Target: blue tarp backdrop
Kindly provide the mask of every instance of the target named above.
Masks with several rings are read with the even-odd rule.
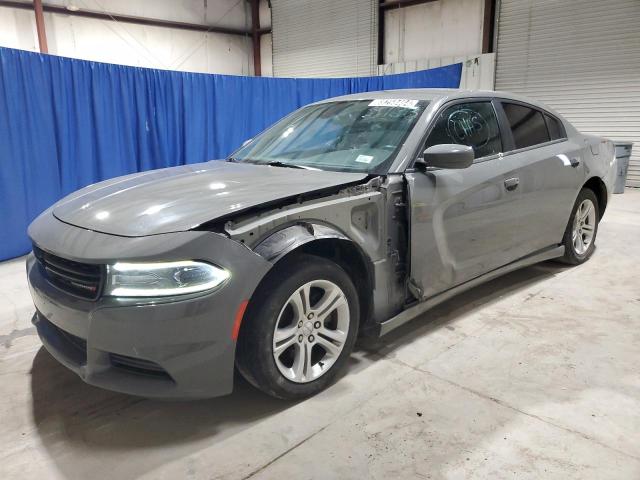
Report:
[[[0,260],[22,255],[31,249],[26,233],[27,226],[38,214],[63,196],[88,184],[128,173],[223,158],[243,142],[293,110],[311,102],[338,95],[385,89],[432,87],[459,87],[462,64],[391,76],[325,79],[293,79],[200,74],[158,70],[92,62],[4,48],[0,48]]]

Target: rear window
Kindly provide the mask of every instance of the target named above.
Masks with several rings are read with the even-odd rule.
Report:
[[[539,111],[522,105],[509,103],[503,103],[503,107],[513,134],[516,149],[523,148],[547,142],[550,140],[549,135],[543,114]]]
[[[555,118],[545,114],[545,120],[546,120],[549,133],[551,140],[555,140],[565,138],[564,130],[560,122]]]

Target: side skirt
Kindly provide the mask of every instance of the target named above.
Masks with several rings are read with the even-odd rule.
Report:
[[[493,279],[521,268],[547,260],[560,257],[564,254],[565,246],[553,246],[532,254],[459,285],[427,299],[403,311],[397,315],[381,323],[380,326],[379,337],[388,333],[413,319],[428,310],[460,293]]]

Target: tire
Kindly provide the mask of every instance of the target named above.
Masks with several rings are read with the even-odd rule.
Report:
[[[321,391],[331,384],[345,367],[356,339],[359,322],[359,304],[357,292],[348,274],[337,264],[329,260],[309,254],[296,254],[279,262],[261,284],[251,300],[242,324],[237,346],[236,361],[239,372],[254,386],[273,397],[291,400],[309,397]]]
[[[583,263],[589,259],[595,250],[595,243],[600,215],[598,201],[596,196],[592,190],[584,188],[580,191],[575,203],[567,226],[564,235],[562,244],[565,246],[565,254],[559,260],[567,264],[576,265]]]

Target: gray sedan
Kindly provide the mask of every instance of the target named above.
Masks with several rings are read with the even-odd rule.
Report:
[[[614,147],[610,141],[581,134],[556,112],[536,102],[506,93],[448,90],[407,90],[366,93],[326,100],[297,110],[248,142],[227,159],[129,175],[89,186],[63,199],[41,214],[28,229],[34,248],[27,260],[28,278],[36,309],[33,321],[48,352],[90,384],[137,395],[167,398],[199,398],[231,393],[235,366],[251,384],[278,398],[304,398],[332,383],[344,368],[358,335],[380,336],[460,292],[502,274],[543,260],[558,259],[573,265],[586,261],[594,252],[598,223],[606,209],[615,173]]]

